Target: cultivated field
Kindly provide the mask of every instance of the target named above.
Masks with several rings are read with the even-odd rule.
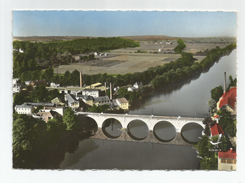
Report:
[[[174,54],[173,50],[177,45],[176,41],[172,44],[167,44],[163,41],[153,42],[143,41],[139,43],[142,46],[135,48],[131,48],[119,49],[113,50],[109,52],[109,56],[105,57],[106,56],[96,56],[96,60],[80,63],[76,63],[68,65],[63,65],[54,68],[54,73],[64,73],[67,71],[71,72],[76,69],[83,72],[83,74],[96,74],[100,73],[117,74],[124,74],[128,73],[141,72],[147,70],[148,68],[157,66],[177,60],[182,55],[178,54]],[[187,43],[185,51],[193,53],[197,61],[201,61],[205,56],[195,55],[196,51],[197,52],[203,51],[207,49],[210,50],[218,46],[222,49],[230,43]],[[146,51],[146,53],[137,53],[136,54],[137,50]],[[160,48],[161,48],[161,52],[158,52]]]

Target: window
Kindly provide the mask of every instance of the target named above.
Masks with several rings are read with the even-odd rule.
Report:
[[[226,163],[227,162],[226,159],[221,159],[221,163]]]

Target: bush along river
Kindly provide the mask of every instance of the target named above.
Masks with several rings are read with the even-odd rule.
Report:
[[[160,143],[133,142],[113,140],[107,140],[90,138],[80,141],[76,151],[72,153],[66,152],[64,156],[64,160],[60,163],[59,169],[78,169],[82,170],[89,169],[112,169],[161,170],[169,169],[172,170],[200,169],[200,162],[195,151],[191,146],[175,145]],[[134,105],[129,112],[130,114],[145,115],[173,116],[188,117],[199,117],[203,118],[208,116],[208,109],[207,102],[211,97],[210,91],[215,87],[224,84],[223,75],[225,71],[228,76],[236,77],[236,49],[228,55],[222,57],[207,71],[201,73],[194,78],[182,82],[168,87],[153,91],[146,97],[141,100],[139,105]],[[155,126],[154,135],[161,141],[168,141],[173,139],[176,135],[175,130],[171,124],[166,121],[163,121]],[[202,130],[201,126],[191,123],[184,126],[182,130],[182,135],[184,139],[193,142],[197,142]],[[102,130],[104,134],[112,139],[117,139],[122,133],[119,129],[121,128],[121,124],[115,120],[106,120]],[[148,132],[145,124],[140,121],[134,120],[129,126],[128,130],[130,135],[139,139],[144,139]]]

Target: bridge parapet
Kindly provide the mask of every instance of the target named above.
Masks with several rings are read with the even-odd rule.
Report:
[[[157,123],[162,121],[166,121],[172,124],[175,128],[177,133],[181,132],[181,130],[186,124],[191,123],[196,123],[203,127],[204,129],[205,125],[202,122],[204,118],[200,118],[180,117],[164,116],[142,115],[122,114],[101,113],[82,112],[77,112],[76,115],[84,115],[91,118],[95,120],[99,128],[102,128],[103,122],[107,119],[113,118],[117,120],[122,124],[122,128],[127,128],[128,124],[133,121],[136,120],[144,121],[150,131],[153,131],[154,127]]]

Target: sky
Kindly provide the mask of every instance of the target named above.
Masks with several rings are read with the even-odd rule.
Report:
[[[184,11],[180,12],[168,11],[13,11],[13,36],[87,36],[102,37],[125,36],[150,35],[161,35],[181,37],[204,37],[227,36],[236,36],[236,12],[190,12]]]

